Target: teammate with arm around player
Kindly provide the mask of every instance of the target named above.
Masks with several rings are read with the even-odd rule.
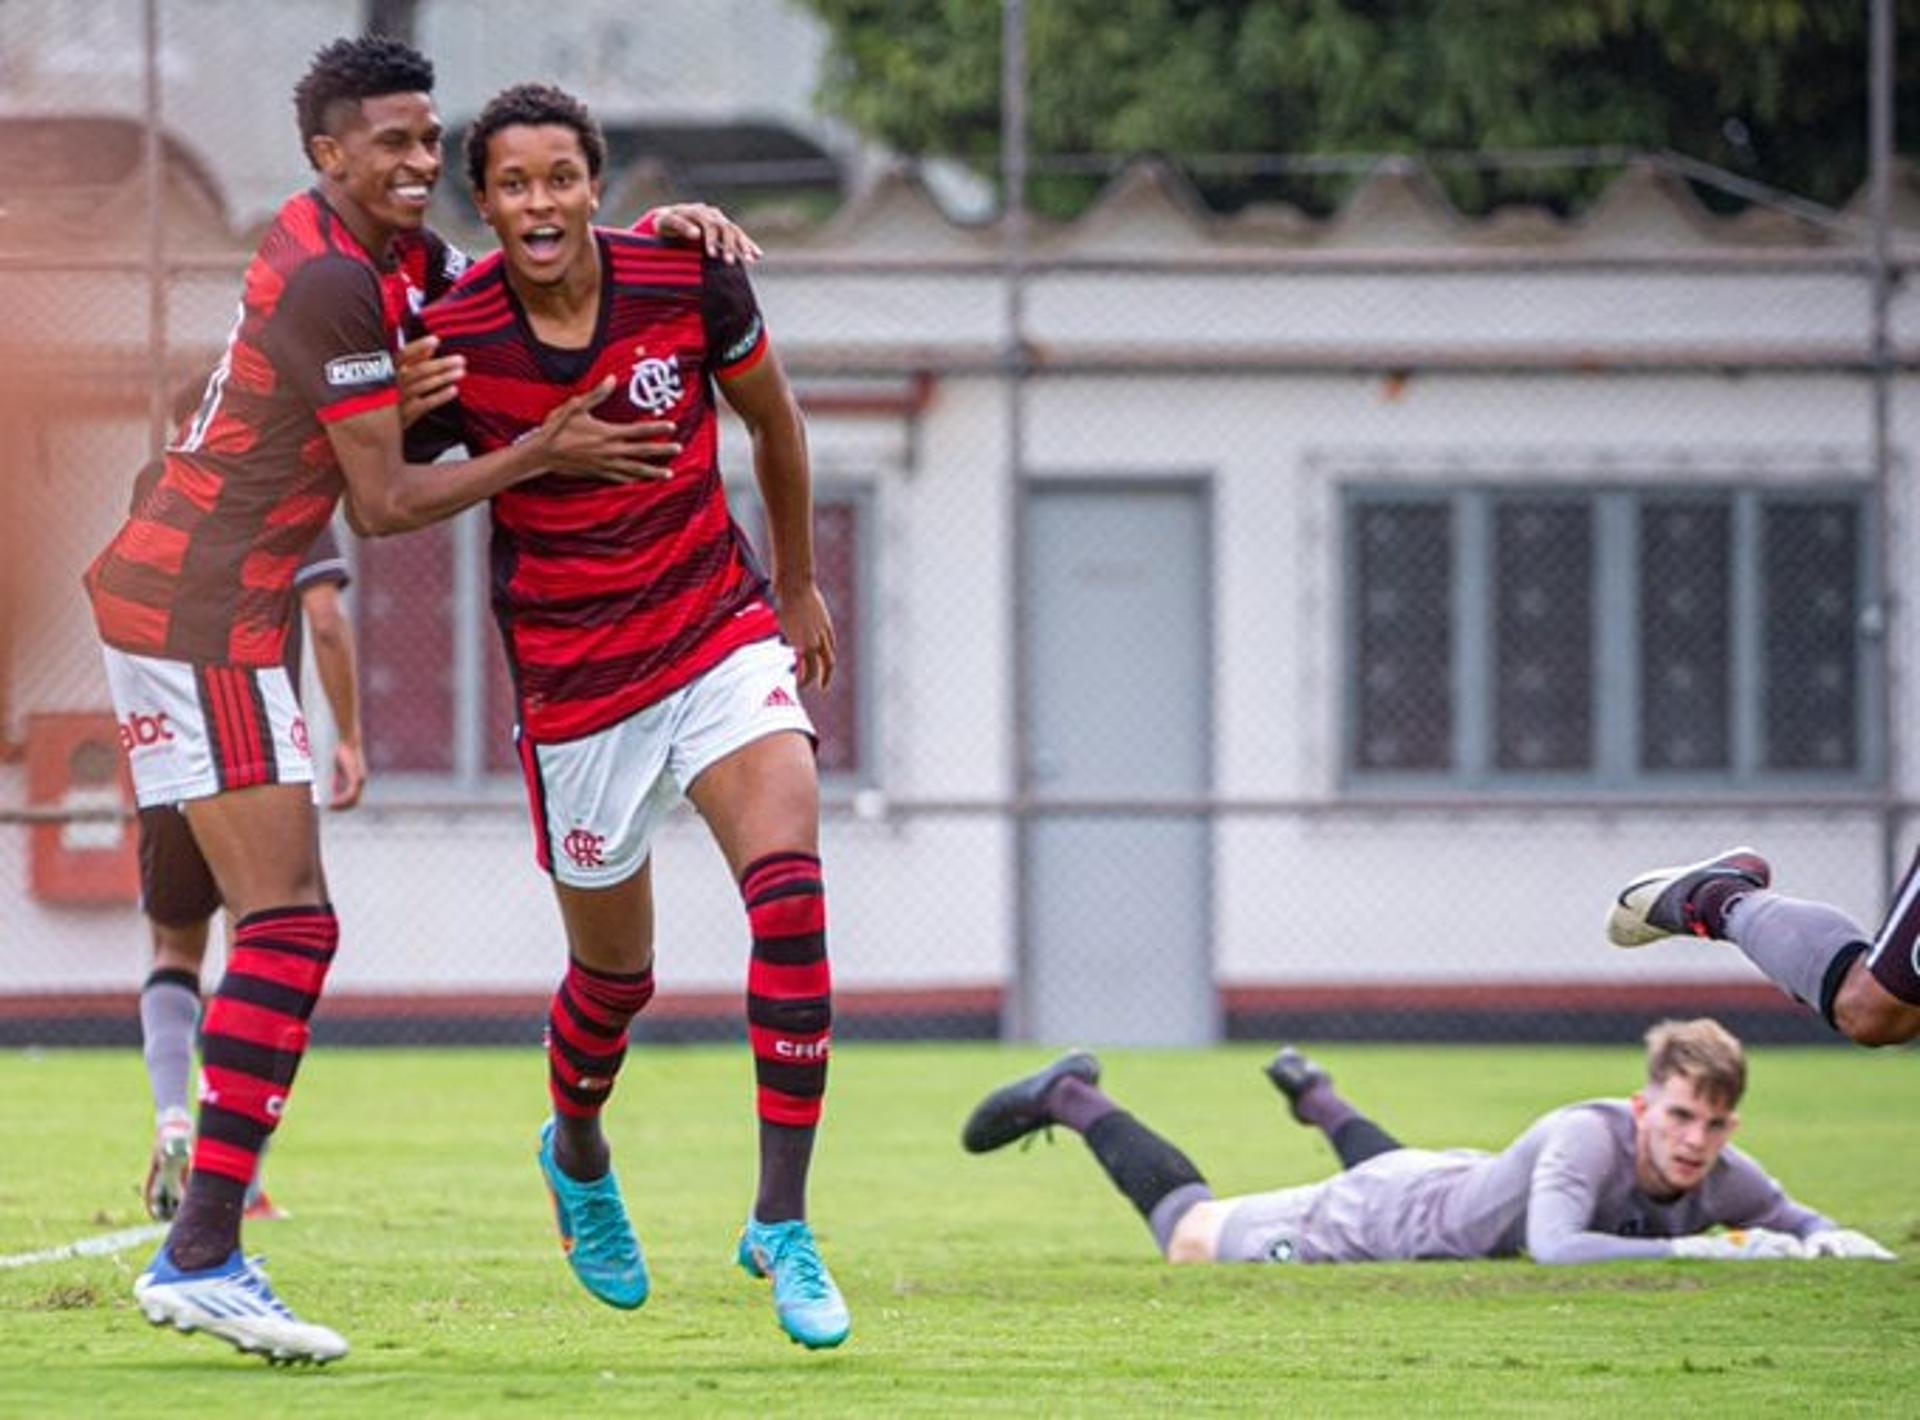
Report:
[[[310,786],[313,774],[283,656],[295,567],[344,494],[359,525],[388,531],[423,525],[553,469],[618,480],[651,476],[675,450],[661,424],[608,425],[583,415],[604,389],[567,400],[516,446],[458,464],[418,465],[404,461],[392,353],[406,304],[403,239],[419,234],[440,164],[440,122],[431,98],[432,68],[416,51],[387,38],[341,41],[321,52],[295,91],[301,136],[318,183],[284,203],[246,271],[240,314],[198,412],[168,450],[161,479],[85,574],[119,718],[167,716],[172,735],[129,747],[139,806],[180,805],[234,923],[226,974],[205,1011],[200,1111],[189,1181],[167,1238],[134,1288],[141,1311],[152,1323],[207,1333],[273,1360],[328,1362],[348,1349],[336,1331],[297,1319],[240,1247],[241,1213],[265,1143],[281,1120],[339,935],[321,868]]]

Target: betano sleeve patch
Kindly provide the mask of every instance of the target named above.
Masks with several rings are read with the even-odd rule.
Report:
[[[346,355],[329,360],[324,367],[324,378],[327,385],[333,388],[344,388],[392,380],[396,377],[392,354],[383,349]]]

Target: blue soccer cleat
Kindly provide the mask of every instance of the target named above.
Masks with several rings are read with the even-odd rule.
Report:
[[[153,1325],[170,1326],[184,1333],[200,1331],[225,1341],[243,1353],[259,1354],[275,1364],[326,1363],[347,1355],[347,1342],[328,1327],[301,1322],[273,1291],[258,1259],[245,1258],[238,1248],[217,1267],[189,1272],[174,1266],[164,1245],[135,1283],[134,1294],[141,1312]]]
[[[850,1316],[843,1297],[821,1257],[809,1226],[803,1219],[764,1224],[750,1217],[741,1235],[737,1252],[737,1262],[751,1277],[771,1277],[773,1303],[780,1326],[792,1340],[813,1350],[841,1345],[850,1332]]]
[[[553,1151],[554,1126],[551,1120],[543,1127],[537,1158],[552,1200],[563,1251],[573,1272],[592,1295],[611,1306],[622,1309],[639,1308],[649,1296],[649,1280],[645,1261],[628,1217],[613,1170],[591,1183],[572,1179],[557,1166]]]

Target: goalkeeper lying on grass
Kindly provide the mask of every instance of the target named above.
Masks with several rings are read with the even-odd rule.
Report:
[[[1408,1149],[1338,1096],[1328,1073],[1291,1049],[1283,1049],[1266,1069],[1300,1121],[1323,1129],[1342,1161],[1344,1171],[1318,1184],[1217,1200],[1189,1159],[1099,1090],[1099,1061],[1079,1051],[986,1097],[964,1125],[963,1144],[971,1152],[986,1153],[1055,1123],[1079,1133],[1112,1180],[1142,1214],[1169,1262],[1354,1262],[1528,1255],[1545,1264],[1676,1258],[1735,1260],[1823,1257],[1893,1259],[1885,1247],[1792,1200],[1755,1161],[1729,1146],[1747,1076],[1741,1043],[1716,1021],[1659,1024],[1648,1033],[1647,1085],[1631,1098],[1585,1101],[1547,1113],[1503,1152]]]

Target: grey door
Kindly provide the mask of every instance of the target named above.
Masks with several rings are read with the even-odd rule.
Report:
[[[1211,615],[1208,501],[1201,482],[1039,484],[1030,492],[1026,626],[1030,792],[1038,808],[1022,834],[1026,868],[1023,1020],[1027,1033],[1041,1041],[1155,1045],[1210,1043],[1217,1037],[1218,1007],[1211,966],[1210,824],[1190,807],[1211,788]]]

